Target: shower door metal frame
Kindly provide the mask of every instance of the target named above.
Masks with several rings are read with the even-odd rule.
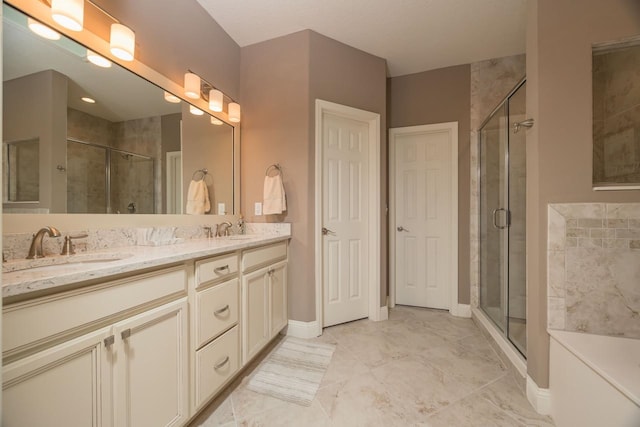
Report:
[[[496,228],[504,228],[508,230],[511,224],[511,216],[509,207],[510,195],[510,176],[509,172],[510,164],[510,139],[509,134],[510,130],[509,117],[510,119],[509,102],[510,98],[526,83],[526,76],[519,81],[491,112],[478,128],[477,139],[478,166],[476,171],[478,187],[478,208],[479,212],[477,233],[478,237],[478,269],[481,266],[482,254],[481,232],[482,222],[479,217],[483,213],[480,205],[482,193],[481,177],[482,129],[494,118],[492,117],[502,109],[505,109],[507,122],[505,128],[507,136],[507,148],[504,154],[504,166],[505,182],[501,189],[507,197],[507,209],[501,208],[495,210],[505,210],[506,227],[499,227],[495,222],[495,212],[492,221]],[[513,348],[526,359],[526,355],[518,347],[509,337],[509,255],[510,245],[508,232],[502,235],[505,252],[506,261],[503,266],[502,273],[505,278],[500,285],[502,286],[501,304],[502,308],[502,317],[504,320],[504,331],[497,325],[500,333]],[[481,302],[482,291],[482,275],[480,269],[478,271],[478,308],[484,312]],[[487,316],[495,324],[494,320],[487,312]]]

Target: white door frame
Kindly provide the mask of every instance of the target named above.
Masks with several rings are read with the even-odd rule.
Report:
[[[396,157],[395,153],[396,147],[395,135],[400,134],[448,130],[452,134],[451,155],[451,207],[452,213],[451,230],[451,255],[450,276],[451,280],[450,295],[450,313],[455,316],[461,316],[458,300],[458,121],[435,124],[393,128],[389,129],[389,195],[390,199],[389,220],[389,293],[390,307],[395,307],[396,291],[396,259],[395,255],[396,235],[396,193],[395,189],[396,181]]]
[[[314,232],[315,242],[315,287],[317,336],[322,335],[323,321],[323,271],[322,245],[323,241],[321,232],[322,222],[323,170],[322,166],[323,156],[322,144],[323,114],[328,113],[351,119],[367,122],[369,134],[369,172],[368,176],[370,188],[369,195],[369,205],[365,208],[369,210],[369,265],[371,266],[369,284],[369,319],[376,321],[382,320],[380,301],[380,271],[379,267],[380,255],[380,236],[381,232],[380,211],[380,114],[321,100],[316,98],[315,117],[315,228]]]

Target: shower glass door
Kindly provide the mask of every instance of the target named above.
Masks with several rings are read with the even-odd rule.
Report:
[[[526,242],[525,238],[526,222],[526,175],[525,132],[523,128],[516,130],[514,124],[525,120],[526,83],[522,82],[494,112],[480,129],[479,161],[480,165],[480,222],[479,226],[480,248],[480,308],[491,318],[498,328],[522,354],[526,356]]]

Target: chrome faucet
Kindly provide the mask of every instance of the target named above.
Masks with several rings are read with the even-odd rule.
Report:
[[[232,225],[229,221],[225,221],[219,224],[218,224],[216,232],[216,237],[229,236]]]
[[[52,226],[47,226],[40,229],[33,237],[27,258],[28,259],[40,258],[44,257],[43,246],[43,240],[45,233],[50,237],[60,237],[61,235],[58,229]]]

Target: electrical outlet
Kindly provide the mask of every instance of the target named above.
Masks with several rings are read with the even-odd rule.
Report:
[[[262,203],[260,202],[256,202],[254,206],[254,214],[257,216],[261,216],[262,214]]]
[[[226,214],[225,203],[218,203],[217,212],[218,215],[224,215]]]

